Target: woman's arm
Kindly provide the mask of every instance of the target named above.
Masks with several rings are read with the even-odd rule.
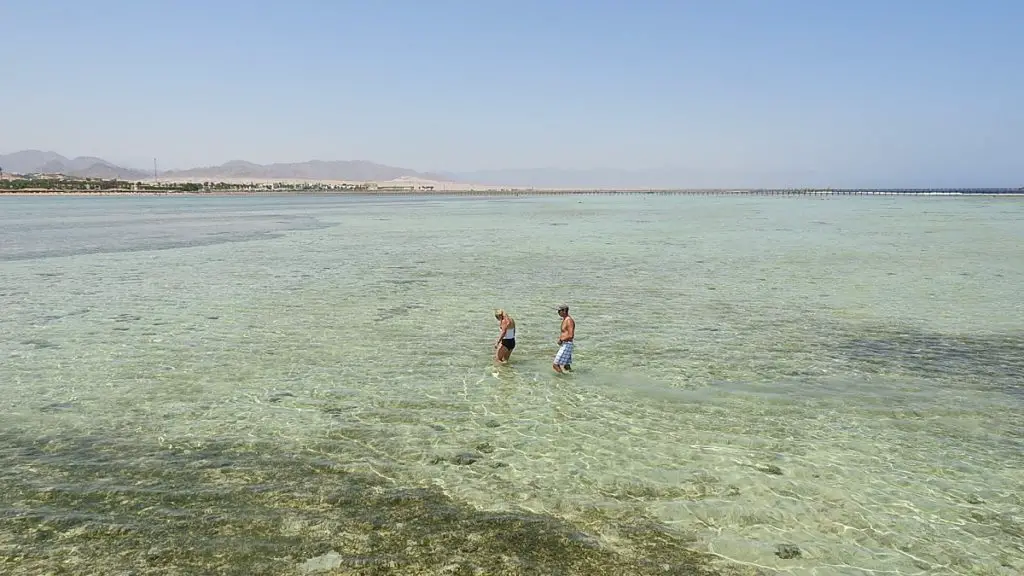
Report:
[[[496,348],[504,338],[507,332],[509,324],[509,320],[506,318],[500,322],[501,331],[495,344]]]

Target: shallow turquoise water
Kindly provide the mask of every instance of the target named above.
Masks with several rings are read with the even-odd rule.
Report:
[[[6,518],[37,512],[73,517],[73,508],[43,505],[39,495],[61,486],[106,495],[98,479],[76,480],[98,452],[127,455],[110,466],[160,468],[172,456],[199,453],[211,446],[257,446],[264,458],[246,473],[256,477],[298,454],[378,477],[393,486],[436,486],[457,500],[485,510],[525,510],[576,521],[612,550],[622,542],[619,527],[637,518],[652,518],[728,566],[761,567],[791,574],[1017,574],[1024,571],[1024,338],[1024,203],[1018,198],[825,198],[589,196],[476,200],[315,197],[162,198],[4,198],[0,204],[0,379],[4,476]],[[559,323],[554,306],[569,303],[579,330],[572,376],[550,373]],[[518,342],[510,367],[491,363],[497,306],[516,317]],[[42,566],[67,559],[68,551],[40,560],[51,541],[24,542],[0,524],[0,542]],[[196,476],[194,485],[175,486],[188,510],[190,495],[230,483],[226,471]],[[271,520],[283,538],[306,531],[317,516]],[[778,544],[798,545],[800,558],[779,558]],[[73,444],[86,437],[110,450]],[[42,457],[28,446],[55,445]]]

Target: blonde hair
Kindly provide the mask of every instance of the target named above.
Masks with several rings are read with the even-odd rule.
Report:
[[[499,308],[495,310],[494,314],[495,318],[501,318],[507,315],[504,309]]]

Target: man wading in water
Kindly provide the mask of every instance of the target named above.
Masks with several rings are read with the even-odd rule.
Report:
[[[567,305],[563,304],[558,307],[557,311],[562,320],[560,331],[560,335],[558,343],[560,347],[554,358],[553,364],[553,368],[556,372],[571,371],[572,353],[573,353],[575,325],[574,319],[569,314],[569,309]]]

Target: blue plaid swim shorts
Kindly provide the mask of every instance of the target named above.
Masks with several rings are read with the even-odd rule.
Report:
[[[571,364],[574,345],[573,341],[564,342],[559,349],[554,358],[554,364],[560,366],[566,366]]]

